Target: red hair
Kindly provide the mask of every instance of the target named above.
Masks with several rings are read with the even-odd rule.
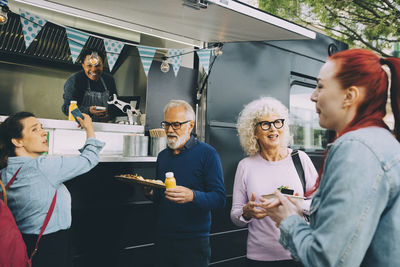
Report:
[[[338,133],[337,137],[351,131],[370,126],[375,126],[388,129],[387,125],[384,123],[383,118],[386,114],[386,109],[388,89],[388,76],[381,66],[385,64],[390,68],[391,76],[391,86],[390,90],[392,111],[395,119],[395,123],[394,132],[396,139],[400,141],[400,116],[399,112],[400,108],[400,59],[396,58],[390,58],[382,59],[372,52],[368,50],[360,49],[352,49],[337,53],[329,57],[328,60],[334,62],[338,67],[336,77],[344,90],[352,86],[356,86],[365,88],[365,93],[364,98],[359,106],[355,116],[342,132]],[[323,171],[323,164],[314,188],[310,191],[306,193],[307,196],[311,195],[318,188]],[[325,156],[323,162],[325,162]]]

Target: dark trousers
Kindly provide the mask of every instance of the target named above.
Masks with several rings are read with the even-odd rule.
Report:
[[[303,265],[299,262],[297,262],[293,260],[289,260],[273,261],[257,261],[249,259],[247,259],[247,267],[303,267]]]
[[[72,257],[70,249],[70,230],[62,230],[54,233],[43,235],[40,240],[37,253],[33,256],[32,263],[32,267],[72,267]],[[22,234],[22,236],[25,242],[27,249],[28,256],[30,257],[35,247],[38,235]]]
[[[209,237],[198,237],[200,238],[181,239],[159,238],[156,243],[156,267],[208,267],[210,259],[211,253]]]

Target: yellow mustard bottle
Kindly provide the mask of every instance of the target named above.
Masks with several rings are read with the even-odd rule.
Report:
[[[77,108],[78,108],[77,103],[77,101],[73,100],[71,100],[70,103],[69,107],[69,111],[68,120],[75,121],[75,120],[71,112],[73,110]]]
[[[176,186],[176,181],[174,177],[174,173],[172,172],[168,172],[165,175],[166,177],[165,181],[166,189],[171,188],[175,188]]]

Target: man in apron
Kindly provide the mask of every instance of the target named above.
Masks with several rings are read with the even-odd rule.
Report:
[[[104,55],[100,52],[96,50],[84,50],[82,56],[83,60],[82,65],[83,70],[73,74],[67,80],[64,85],[64,92],[63,96],[64,102],[62,109],[63,113],[68,116],[68,110],[71,99],[76,101],[81,112],[88,114],[92,117],[93,121],[104,122],[108,121],[108,106],[107,101],[110,95],[116,94],[116,87],[114,79],[112,76],[103,72]]]

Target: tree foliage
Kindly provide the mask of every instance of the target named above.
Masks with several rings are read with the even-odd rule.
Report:
[[[323,31],[327,34],[348,44],[352,47],[363,47],[368,48],[377,52],[384,56],[389,56],[386,51],[396,43],[400,41],[400,0],[314,0],[259,0],[259,8],[277,16],[305,26],[311,26]]]

